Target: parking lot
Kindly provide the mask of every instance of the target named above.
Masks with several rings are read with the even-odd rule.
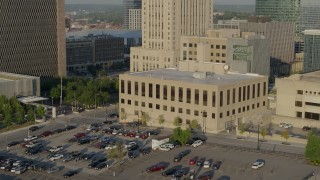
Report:
[[[121,166],[106,168],[98,170],[88,168],[89,161],[84,160],[65,162],[60,159],[52,162],[47,159],[48,153],[42,152],[32,156],[24,154],[25,149],[18,146],[10,148],[9,151],[2,151],[0,154],[9,154],[14,157],[23,157],[45,163],[47,167],[58,166],[61,170],[50,175],[45,171],[33,171],[29,170],[21,175],[16,175],[12,173],[1,170],[0,179],[31,179],[64,179],[63,174],[70,170],[76,170],[80,173],[70,178],[74,179],[80,178],[85,179],[143,179],[147,180],[152,179],[171,179],[171,177],[164,177],[160,174],[164,171],[150,173],[145,170],[149,167],[162,162],[168,165],[167,169],[176,166],[190,170],[195,170],[197,177],[207,172],[213,173],[213,179],[218,179],[221,177],[228,179],[286,179],[302,179],[314,171],[316,174],[320,172],[319,168],[307,164],[305,160],[253,152],[248,152],[244,150],[228,149],[219,146],[213,146],[209,143],[195,148],[187,146],[176,148],[168,152],[157,150],[145,155],[141,155],[134,159],[126,159]],[[92,117],[89,122],[87,117],[77,117],[68,122],[77,125],[76,129],[55,134],[41,139],[43,144],[47,146],[57,146],[62,145],[64,148],[62,154],[74,151],[78,151],[82,153],[87,153],[94,152],[96,157],[106,157],[108,151],[96,148],[97,141],[89,144],[78,145],[77,142],[68,142],[74,135],[81,132],[85,132],[88,125],[93,122],[103,122],[102,118],[94,120]],[[189,160],[196,156],[207,160],[218,161],[223,161],[219,170],[213,170],[212,167],[205,169],[201,167],[193,165],[189,165]],[[154,136],[145,139],[125,137],[117,135],[104,134],[100,132],[89,134],[95,134],[100,137],[113,136],[125,140],[136,140],[140,147],[151,146],[151,140]],[[52,130],[66,126],[63,124],[55,124],[53,125],[47,125],[38,131],[30,133],[30,135],[37,135],[45,131]],[[181,162],[174,162],[173,159],[178,153],[189,148],[191,153],[182,159]],[[251,169],[251,165],[257,159],[265,159],[266,165],[258,170]],[[152,127],[141,127],[142,131],[153,129]],[[157,136],[168,135],[167,130]],[[1,142],[0,147],[4,146],[8,142]],[[126,129],[137,130],[137,128],[125,127]],[[114,160],[108,160],[111,166]],[[104,129],[111,125],[104,125]],[[12,137],[17,137],[13,134]],[[27,133],[22,136],[25,137]]]

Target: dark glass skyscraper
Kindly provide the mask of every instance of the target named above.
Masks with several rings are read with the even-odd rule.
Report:
[[[309,29],[320,29],[320,0],[302,0],[301,3],[301,31],[303,31]]]

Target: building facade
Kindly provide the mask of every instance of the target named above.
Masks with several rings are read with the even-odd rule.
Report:
[[[141,29],[141,9],[129,9],[129,29],[138,30],[136,29]]]
[[[303,30],[314,29],[320,29],[320,2],[317,0],[302,0],[301,3],[301,32],[305,31]]]
[[[296,74],[291,76],[287,78],[282,78],[276,79],[277,98],[276,107],[276,114],[281,116],[285,116],[294,118],[303,119],[320,120],[320,71],[310,73],[302,74]]]
[[[186,0],[182,1],[178,0],[165,0],[161,1],[155,0],[142,0],[142,47],[136,47],[131,49],[130,72],[150,70],[160,68],[177,67],[180,56],[180,37],[183,35],[196,36],[205,34],[207,29],[211,27],[212,23],[212,19],[213,5],[211,0]]]
[[[24,75],[18,74],[8,73],[4,72],[0,72],[0,95],[3,95],[9,98],[17,96],[40,96],[40,78],[38,77]]]
[[[115,37],[108,35],[94,35],[90,34],[81,38],[75,38],[72,36],[67,39],[67,71],[83,71],[87,70],[87,67],[90,66],[100,65],[103,69],[107,69],[110,66],[115,62],[124,62],[124,42],[123,38]]]
[[[64,0],[48,0],[44,1],[40,0],[27,0],[23,1],[1,0],[0,3],[0,71],[43,77],[42,78],[66,75],[66,60],[65,27]]]
[[[320,30],[307,30],[305,31],[304,32],[304,62],[303,66],[304,72],[309,72],[313,71],[320,70]]]
[[[123,23],[124,28],[129,29],[129,24],[130,20],[129,20],[130,15],[129,10],[136,9],[141,9],[141,1],[143,0],[123,0],[123,19],[124,25]]]
[[[230,129],[242,122],[248,121],[253,114],[257,114],[266,109],[267,97],[267,77],[251,74],[244,74],[224,73],[226,74],[184,72],[173,69],[163,69],[144,72],[138,72],[126,74],[121,74],[119,78],[120,90],[119,104],[120,112],[125,113],[128,121],[137,120],[141,115],[146,113],[150,118],[149,124],[153,126],[163,126],[158,123],[157,118],[162,114],[165,120],[164,127],[174,128],[173,123],[174,118],[178,117],[182,126],[187,127],[193,119],[197,120],[204,132],[210,132],[217,133],[226,129]]]

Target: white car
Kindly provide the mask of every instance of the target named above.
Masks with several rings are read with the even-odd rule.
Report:
[[[24,141],[31,141],[37,139],[37,136],[29,136],[25,138],[24,137]]]
[[[124,146],[126,149],[132,146],[132,145],[136,145],[136,142],[132,141],[128,141],[130,142],[127,142]]]
[[[283,127],[283,128],[288,129],[293,127],[293,125],[291,124],[285,124]]]
[[[63,154],[56,154],[48,160],[53,161],[60,159],[61,158],[63,158]]]
[[[63,147],[62,146],[59,146],[55,147],[51,147],[53,148],[49,149],[49,152],[55,153],[56,152],[63,150]]]
[[[115,135],[117,135],[119,131],[120,130],[113,130],[112,134]]]
[[[204,168],[210,168],[212,163],[210,162],[212,161],[206,160],[203,165]]]
[[[108,141],[110,138],[111,137],[102,137],[100,140],[100,142]]]
[[[117,148],[117,146],[115,145],[107,145],[105,148],[105,150],[111,150]]]
[[[160,147],[166,147],[172,149],[174,148],[174,145],[170,143],[168,143],[160,145]]]
[[[199,140],[197,140],[190,146],[195,147],[197,147],[203,144],[203,141]]]
[[[14,166],[10,171],[11,173],[15,173],[15,171],[20,167],[18,166]]]
[[[22,166],[18,167],[15,171],[15,174],[21,174],[27,170],[28,169],[24,166]]]
[[[158,149],[164,151],[170,151],[171,149],[171,148],[164,146],[159,146]]]
[[[23,162],[19,160],[17,161],[16,161],[11,165],[16,166],[18,166]]]
[[[252,165],[252,169],[258,169],[264,166],[265,165],[265,161],[261,159],[259,159],[255,161]]]

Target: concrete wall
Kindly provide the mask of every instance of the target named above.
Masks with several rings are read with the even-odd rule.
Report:
[[[0,95],[4,95],[9,98],[19,95],[22,96],[40,96],[40,78],[36,77],[33,79],[29,79],[13,80],[5,81],[0,83]]]
[[[274,115],[272,117],[272,123],[276,124],[280,124],[281,122],[285,122],[289,123],[293,125],[293,127],[298,128],[302,128],[304,126],[309,126],[313,127],[320,128],[320,121],[311,120],[307,119],[297,118],[284,116]]]

